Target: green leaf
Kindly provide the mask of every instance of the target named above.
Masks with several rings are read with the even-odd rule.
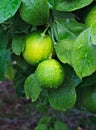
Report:
[[[0,27],[0,50],[5,49],[7,45],[8,41],[6,32],[5,32],[1,26]]]
[[[4,77],[10,80],[13,80],[15,72],[13,67],[13,63],[11,62],[9,62],[6,67],[5,72],[5,76]]]
[[[88,5],[94,1],[92,0],[56,0],[55,3],[54,9],[62,11],[73,11],[84,7]]]
[[[84,78],[83,79],[81,83],[80,83],[78,87],[85,87],[90,86],[94,84],[96,84],[96,72],[91,75]]]
[[[26,70],[28,66],[26,62],[23,58],[22,56],[17,56],[15,59],[17,64],[22,70]]]
[[[14,17],[11,19],[11,24],[13,25],[9,28],[9,32],[14,33],[18,33],[16,34],[21,33],[27,33],[30,26],[30,25],[24,22],[20,17],[19,13],[16,13]]]
[[[55,46],[57,56],[59,60],[63,63],[67,63],[71,65],[72,63],[72,54],[74,43],[75,40],[71,39],[64,39],[60,41],[59,41],[56,46],[56,48]]]
[[[51,91],[49,94],[49,100],[50,104],[52,107],[53,108],[57,110],[64,111],[66,111],[72,108],[74,105],[76,101],[76,93],[74,88],[72,88],[68,87],[70,86],[66,87],[65,86],[57,90]]]
[[[47,125],[48,124],[41,124],[36,127],[35,128],[34,130],[48,130]]]
[[[36,101],[40,94],[42,90],[33,72],[31,75],[29,75],[25,81],[24,87],[25,91],[25,94],[27,98],[31,98],[33,102]]]
[[[10,51],[8,50],[0,50],[0,80],[4,80],[4,75],[7,63],[9,62],[10,58]]]
[[[68,130],[68,128],[66,124],[62,122],[58,121],[56,121],[54,125],[54,130]]]
[[[50,124],[50,123],[52,119],[50,116],[43,116],[38,123],[38,125],[41,124]]]
[[[50,128],[47,130],[54,130],[54,128]]]
[[[76,95],[75,88],[81,81],[77,76],[73,70],[70,66],[64,66],[65,68],[65,75],[66,75],[64,83],[61,88],[52,90],[49,90],[49,101],[51,105],[53,108],[61,111],[65,111],[71,109],[74,105],[76,101]]]
[[[16,94],[20,97],[24,97],[25,95],[24,86],[24,82],[26,78],[26,76],[24,72],[25,71],[23,71],[16,65],[15,69],[16,69],[14,78],[13,82],[14,84],[14,88],[16,92]]]
[[[14,37],[12,41],[12,50],[16,55],[20,55],[22,51],[23,53],[25,46],[25,37],[23,36],[18,36],[18,35]]]
[[[54,0],[47,0],[48,2],[49,8],[52,9],[54,5]]]
[[[93,46],[94,45],[96,45],[96,25],[95,23],[92,27],[91,25],[91,30],[90,33]]]
[[[53,16],[54,20],[52,24],[52,27],[51,27],[54,33],[55,37],[55,38],[57,41],[57,42],[63,39],[72,38],[76,38],[77,36],[78,35],[86,28],[85,25],[80,23],[75,20],[74,16],[70,13],[57,11],[53,11]]]
[[[1,0],[0,3],[0,23],[2,23],[13,16],[14,16],[14,15],[17,11],[20,5],[21,1],[22,0]]]
[[[91,38],[90,32],[91,28],[87,28],[89,29],[84,30],[77,38],[74,44],[72,56],[72,65],[74,69],[78,76],[82,79],[82,78],[90,75],[94,72],[96,71],[96,46],[94,45],[93,44]]]

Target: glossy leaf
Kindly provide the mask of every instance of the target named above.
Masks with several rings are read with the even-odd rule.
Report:
[[[77,38],[74,44],[72,56],[72,65],[74,69],[78,76],[82,79],[82,78],[90,75],[94,72],[96,71],[96,46],[94,45],[93,44],[91,38],[90,31],[91,29],[89,28],[87,29],[80,34]]]
[[[51,8],[51,10],[54,6],[54,2],[55,4],[54,0],[47,0],[48,2],[49,8]]]
[[[68,130],[68,129],[67,125],[62,122],[58,121],[56,121],[54,125],[54,130]]]
[[[40,94],[42,90],[34,74],[32,73],[33,74],[29,75],[25,81],[24,87],[25,91],[25,94],[27,98],[31,98],[33,102],[36,101]]]
[[[22,51],[23,53],[25,46],[25,37],[23,36],[18,35],[20,36],[15,36],[12,41],[12,50],[16,55],[20,55]]]
[[[85,25],[80,23],[76,21],[75,17],[70,13],[57,11],[53,11],[53,16],[54,20],[51,29],[52,27],[52,29],[54,33],[55,39],[58,41],[63,39],[72,38],[76,38],[78,34],[79,35],[86,27]]]
[[[55,6],[53,7],[57,10],[64,11],[73,11],[84,7],[88,5],[94,1],[92,0],[56,0],[55,2]]]
[[[56,46],[56,48],[55,46],[57,56],[59,60],[63,63],[67,63],[71,65],[72,63],[72,53],[73,49],[72,49],[74,45],[74,41],[76,40],[70,39],[64,39],[60,41],[59,41]]]
[[[0,3],[0,23],[2,23],[13,16],[14,16],[14,15],[17,11],[20,6],[21,0],[1,0]]]
[[[49,101],[52,107],[57,110],[64,111],[71,109],[74,105],[76,101],[76,96],[75,87],[81,82],[80,80],[76,75],[72,69],[73,68],[68,67],[70,66],[65,66],[65,73],[66,77],[64,83],[61,88],[54,90],[50,90],[49,93]]]

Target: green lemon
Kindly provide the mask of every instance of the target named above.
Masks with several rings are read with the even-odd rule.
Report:
[[[26,23],[31,24],[36,26],[39,25],[43,25],[48,23],[49,19],[49,9],[48,5],[47,0],[23,0],[20,8],[20,15],[23,21],[24,20]]]
[[[42,88],[56,88],[60,87],[61,83],[62,84],[65,77],[64,70],[62,66],[57,60],[53,59],[48,59],[46,60],[42,61],[44,62],[39,63],[39,64],[35,72],[37,78]]]
[[[96,113],[96,86],[92,86],[88,87],[82,88],[83,89],[79,92],[82,93],[82,97],[80,93],[79,97],[80,105],[86,108],[88,111]]]
[[[92,25],[96,24],[96,6],[94,6],[89,12],[86,18],[85,23],[87,26],[94,26]]]
[[[26,40],[25,47],[23,54],[24,59],[30,64],[34,64],[32,65],[39,63],[39,62],[48,58],[52,52],[53,48],[53,46],[51,38],[50,39],[49,35],[41,35],[43,34],[39,32],[35,32],[27,36]]]

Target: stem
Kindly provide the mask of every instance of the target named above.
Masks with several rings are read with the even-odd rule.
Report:
[[[48,24],[48,25],[45,29],[41,35],[44,37],[46,36],[46,33],[48,29],[50,26],[50,24]]]

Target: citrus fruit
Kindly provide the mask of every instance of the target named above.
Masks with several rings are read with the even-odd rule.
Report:
[[[39,25],[43,25],[48,23],[49,17],[49,9],[48,5],[47,0],[28,0],[30,1],[26,0],[27,1],[23,0],[20,8],[20,15],[22,19],[23,20],[27,23],[29,24],[36,25],[36,26]]]
[[[92,86],[88,87],[82,88],[81,92],[82,94],[82,96],[80,96],[81,94],[79,96],[80,105],[86,108],[88,111],[96,113],[96,86]]]
[[[89,12],[86,18],[85,23],[87,26],[94,26],[92,25],[96,24],[96,6],[94,6]]]
[[[26,40],[25,47],[23,54],[24,59],[30,64],[36,64],[43,60],[48,58],[52,52],[53,47],[51,37],[50,39],[49,35],[41,35],[43,34],[39,32],[35,32],[27,36]]]
[[[60,86],[63,82],[65,76],[64,74],[64,70],[62,66],[57,60],[53,59],[48,59],[46,60],[45,60],[40,63],[39,64],[37,67],[36,71],[35,72],[37,78],[42,88],[56,88],[60,87]]]

